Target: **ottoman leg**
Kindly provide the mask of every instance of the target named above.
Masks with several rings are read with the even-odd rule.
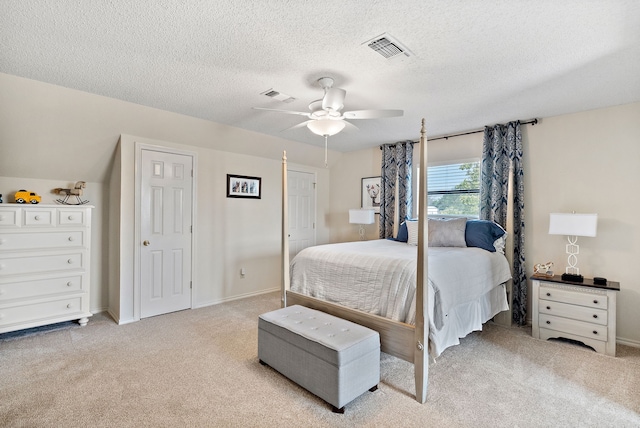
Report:
[[[374,386],[368,390],[371,392],[375,392],[378,388],[378,385],[376,385]]]
[[[332,405],[332,409],[333,413],[344,414],[345,410],[345,409],[344,405],[343,407],[339,409]]]

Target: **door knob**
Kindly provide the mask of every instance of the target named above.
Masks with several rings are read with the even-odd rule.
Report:
[[[143,245],[145,246],[149,246],[150,244],[151,243],[147,240],[145,240],[144,242],[143,240]]]

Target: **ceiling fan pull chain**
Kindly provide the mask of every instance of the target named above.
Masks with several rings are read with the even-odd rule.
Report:
[[[325,141],[325,168],[329,167],[328,166],[328,135],[326,134],[324,135]]]

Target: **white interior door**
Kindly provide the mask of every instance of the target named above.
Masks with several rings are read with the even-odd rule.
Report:
[[[140,313],[143,318],[190,308],[191,304],[192,212],[193,160],[191,156],[144,149],[141,152],[141,174],[140,229],[141,233],[140,252]]]
[[[289,241],[290,259],[292,259],[298,252],[307,247],[315,245],[315,176],[311,173],[288,170],[287,174],[288,180],[289,233]]]

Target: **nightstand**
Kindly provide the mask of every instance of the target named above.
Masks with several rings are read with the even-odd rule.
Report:
[[[551,277],[532,277],[532,334],[534,338],[545,340],[551,338],[564,338],[578,341],[592,348],[597,352],[611,356],[615,356],[616,348],[616,299],[620,286],[618,282],[608,281],[606,285],[595,285],[592,279],[585,278],[583,283],[563,281],[559,275]]]

